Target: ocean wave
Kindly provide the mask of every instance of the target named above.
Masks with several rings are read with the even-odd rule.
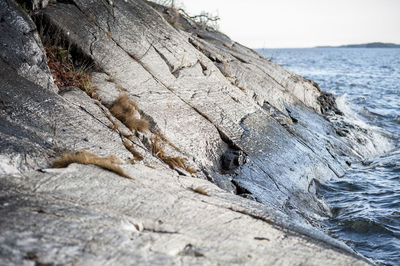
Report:
[[[355,125],[355,130],[350,131],[348,137],[354,140],[360,144],[355,148],[362,151],[361,153],[367,157],[375,157],[387,153],[395,148],[393,141],[391,140],[390,133],[383,129],[365,122],[359,114],[362,110],[357,106],[353,105],[348,99],[347,94],[343,94],[343,95],[336,98],[336,102],[339,110],[343,112],[344,116],[342,118],[343,121],[351,125]],[[362,141],[359,139],[362,138]]]

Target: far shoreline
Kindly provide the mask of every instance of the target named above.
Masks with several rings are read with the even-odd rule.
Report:
[[[267,47],[261,48],[252,48],[256,50],[269,49],[306,49],[323,48],[321,49],[330,48],[356,48],[377,49],[381,48],[386,49],[391,49],[395,48],[396,49],[400,48],[400,44],[390,43],[376,42],[372,42],[374,43],[355,44],[351,44],[334,46],[327,45],[323,46],[305,47],[285,47],[265,48]]]

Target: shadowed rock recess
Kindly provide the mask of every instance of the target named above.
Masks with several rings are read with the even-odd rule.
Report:
[[[335,105],[333,96],[325,96],[315,83],[288,71],[264,58],[221,33],[197,24],[168,8],[140,0],[112,0],[24,1],[0,0],[0,265],[111,264],[158,265],[185,264],[342,265],[363,265],[369,262],[340,242],[332,239],[320,230],[318,223],[330,214],[329,208],[315,193],[319,180],[335,179],[343,175],[351,161],[358,160],[375,152],[367,130],[358,130],[356,139],[353,127],[340,128],[340,123],[332,123],[342,115]],[[61,46],[69,61],[80,62],[90,73],[91,85],[84,91],[72,86],[56,88],[42,43],[52,48]],[[66,153],[80,152],[65,158],[60,168],[53,168],[53,163]],[[117,99],[123,99],[125,106],[117,106]],[[370,144],[361,146],[356,141]]]

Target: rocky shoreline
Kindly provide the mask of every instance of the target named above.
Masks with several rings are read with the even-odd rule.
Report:
[[[320,231],[317,223],[329,215],[330,209],[315,193],[319,181],[341,177],[352,163],[374,152],[374,147],[368,131],[342,121],[333,97],[321,91],[317,84],[284,69],[219,32],[197,24],[169,8],[143,1],[97,1],[81,0],[59,1],[24,1],[0,0],[0,191],[1,195],[0,208],[0,259],[5,265],[102,264],[251,264],[363,265],[369,262],[338,241]],[[64,154],[83,154],[87,157],[68,157],[58,169],[53,163]],[[83,67],[83,74],[64,62]]]

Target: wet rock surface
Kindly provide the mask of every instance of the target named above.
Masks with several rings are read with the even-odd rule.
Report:
[[[315,227],[330,211],[315,194],[316,182],[342,176],[351,161],[369,153],[350,144],[355,140],[340,135],[334,124],[325,118],[320,89],[312,82],[287,71],[216,31],[202,27],[182,17],[180,23],[171,26],[168,22],[169,10],[143,1],[62,1],[46,6],[46,2],[32,15],[37,25],[12,0],[1,0],[1,29],[0,46],[8,49],[0,51],[0,190],[1,260],[8,264],[36,263],[73,264],[109,263],[122,264],[227,264],[361,264],[367,263],[343,244],[330,238]],[[89,95],[74,87],[55,88],[45,58],[44,51],[36,30],[47,23],[80,55],[94,64],[96,72],[91,73],[93,90]],[[52,162],[64,152],[85,150],[101,156],[116,156],[124,163],[120,166],[133,179],[127,179],[95,166],[75,164],[59,169],[52,168]],[[137,103],[140,112],[136,114],[149,120],[149,131],[140,133],[131,130],[109,112],[108,108],[123,93]],[[163,140],[168,158],[182,158],[196,173],[182,167],[172,167],[151,146],[156,136]],[[127,141],[142,155],[143,161],[132,163],[132,153],[127,147]],[[10,47],[9,43],[24,38],[24,45]],[[323,102],[333,106],[331,97]]]
[[[340,111],[337,106],[336,103],[334,95],[330,93],[323,92],[318,98],[317,98],[321,106],[321,113],[322,113],[326,115],[332,114],[343,115],[343,112]]]

